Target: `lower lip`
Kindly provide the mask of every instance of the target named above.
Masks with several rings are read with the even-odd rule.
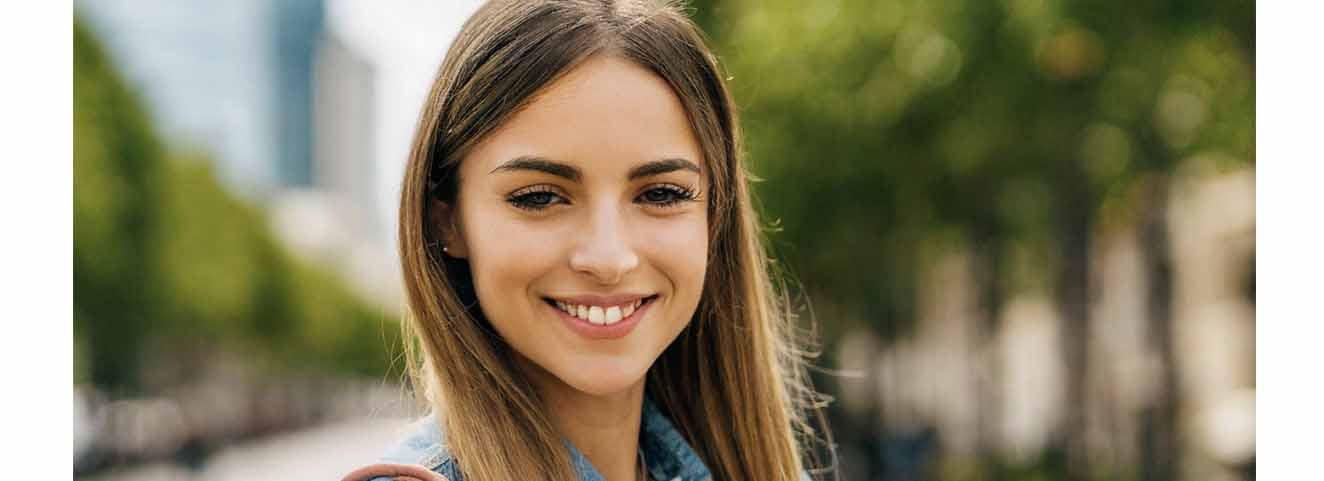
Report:
[[[572,330],[582,336],[597,340],[622,338],[630,333],[658,299],[655,297],[643,304],[629,316],[613,324],[607,325],[598,325],[571,315],[545,302],[541,303],[556,313],[561,320]]]

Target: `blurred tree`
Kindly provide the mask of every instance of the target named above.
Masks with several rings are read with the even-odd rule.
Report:
[[[1008,0],[991,2],[908,0],[837,0],[820,2],[713,0],[695,2],[696,17],[713,37],[743,111],[751,169],[766,180],[757,189],[768,217],[777,221],[772,241],[812,297],[829,346],[859,318],[887,337],[905,336],[914,327],[917,274],[945,244],[965,245],[973,254],[984,343],[998,330],[997,316],[1008,292],[1043,291],[1054,295],[1062,323],[1060,343],[1066,375],[1066,415],[1056,443],[1066,456],[1061,477],[1083,480],[1097,472],[1083,452],[1091,239],[1101,230],[1142,223],[1153,286],[1150,314],[1156,350],[1164,360],[1164,392],[1153,414],[1141,473],[1145,479],[1175,479],[1177,396],[1170,331],[1170,284],[1163,217],[1167,180],[1180,163],[1194,156],[1208,157],[1225,170],[1254,161],[1254,2]],[[984,396],[979,402],[982,425],[997,426],[996,396]]]
[[[114,74],[101,47],[90,39],[88,32],[75,23],[74,48],[74,189],[74,319],[76,332],[86,340],[86,374],[95,385],[134,388],[143,333],[151,330],[165,296],[156,280],[160,267],[153,256],[160,227],[159,186],[163,180],[162,147],[152,134],[133,94],[112,80]]]
[[[137,97],[122,83],[102,48],[77,19],[74,26],[74,226],[74,293],[75,333],[80,349],[76,362],[86,378],[78,379],[118,395],[160,387],[143,385],[144,363],[183,362],[200,343],[272,361],[287,367],[311,367],[378,376],[387,371],[386,347],[394,345],[385,333],[395,333],[396,317],[375,310],[353,295],[329,272],[306,265],[290,256],[272,236],[261,211],[223,190],[204,156],[193,154],[173,159],[156,135]],[[198,366],[173,370],[188,377]]]

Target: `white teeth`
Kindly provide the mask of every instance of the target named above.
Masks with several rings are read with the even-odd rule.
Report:
[[[594,306],[573,304],[562,301],[553,301],[557,307],[568,314],[596,325],[607,325],[614,324],[632,315],[646,300],[640,299],[625,304],[612,306]]]

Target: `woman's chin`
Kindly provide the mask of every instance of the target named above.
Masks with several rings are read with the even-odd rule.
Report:
[[[568,386],[585,394],[596,396],[603,396],[620,393],[629,390],[643,381],[647,371],[647,365],[637,368],[632,366],[618,365],[600,365],[590,369],[575,369],[571,372],[565,372],[557,373],[557,377]]]

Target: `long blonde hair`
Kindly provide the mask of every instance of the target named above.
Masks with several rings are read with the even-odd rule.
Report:
[[[734,104],[716,60],[699,31],[677,3],[621,0],[513,0],[487,2],[467,21],[446,54],[423,109],[403,181],[399,225],[399,247],[408,302],[405,327],[406,353],[415,388],[422,389],[446,433],[448,447],[467,478],[482,481],[575,480],[568,453],[540,404],[539,396],[510,361],[510,348],[488,324],[477,304],[468,262],[441,254],[438,229],[430,221],[432,200],[455,201],[458,166],[467,152],[554,80],[591,55],[615,55],[641,64],[669,83],[681,101],[708,165],[709,252],[704,291],[691,323],[655,362],[647,375],[646,391],[671,419],[718,480],[796,481],[814,453],[811,440],[830,441],[817,396],[806,377],[804,351],[797,349],[795,320],[781,285],[771,274],[741,157],[740,136]]]

